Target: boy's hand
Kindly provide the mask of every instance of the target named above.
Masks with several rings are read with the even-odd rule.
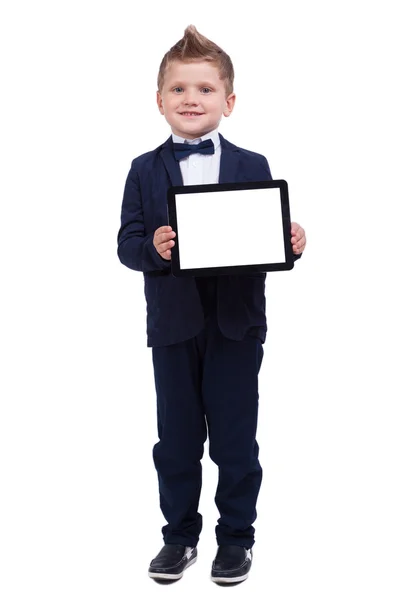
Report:
[[[294,254],[301,254],[304,250],[306,243],[305,231],[299,224],[295,223],[291,223],[291,232],[292,236],[291,241]]]
[[[170,249],[175,243],[171,238],[175,237],[175,233],[170,226],[162,226],[156,230],[153,239],[153,243],[157,251],[161,257],[167,260],[171,260],[171,251]]]

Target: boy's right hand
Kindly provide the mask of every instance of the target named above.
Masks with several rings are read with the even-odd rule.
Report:
[[[171,238],[175,237],[175,233],[170,226],[162,226],[156,230],[154,234],[153,243],[157,251],[161,257],[167,260],[171,260],[171,251],[170,249],[175,243]]]

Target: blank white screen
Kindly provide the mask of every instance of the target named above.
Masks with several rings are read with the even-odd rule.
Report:
[[[176,194],[176,207],[179,242],[180,264],[181,269],[235,266],[285,262],[283,227],[280,194],[279,188],[263,188],[265,189],[237,190],[183,194]]]

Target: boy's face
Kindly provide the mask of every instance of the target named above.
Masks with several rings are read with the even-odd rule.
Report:
[[[157,92],[157,105],[171,127],[173,133],[186,139],[195,139],[217,128],[223,113],[226,118],[231,114],[235,101],[235,93],[225,98],[225,85],[219,78],[218,68],[206,61],[186,63],[175,61],[166,70],[163,89]],[[183,112],[196,112],[199,116],[185,116]]]

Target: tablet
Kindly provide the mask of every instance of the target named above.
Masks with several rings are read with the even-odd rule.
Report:
[[[282,180],[238,183],[208,184],[169,187],[167,192],[169,225],[176,234],[174,240],[175,244],[171,249],[171,274],[176,277],[195,276],[243,275],[261,272],[293,269],[294,264],[291,237],[291,225],[287,182]]]

